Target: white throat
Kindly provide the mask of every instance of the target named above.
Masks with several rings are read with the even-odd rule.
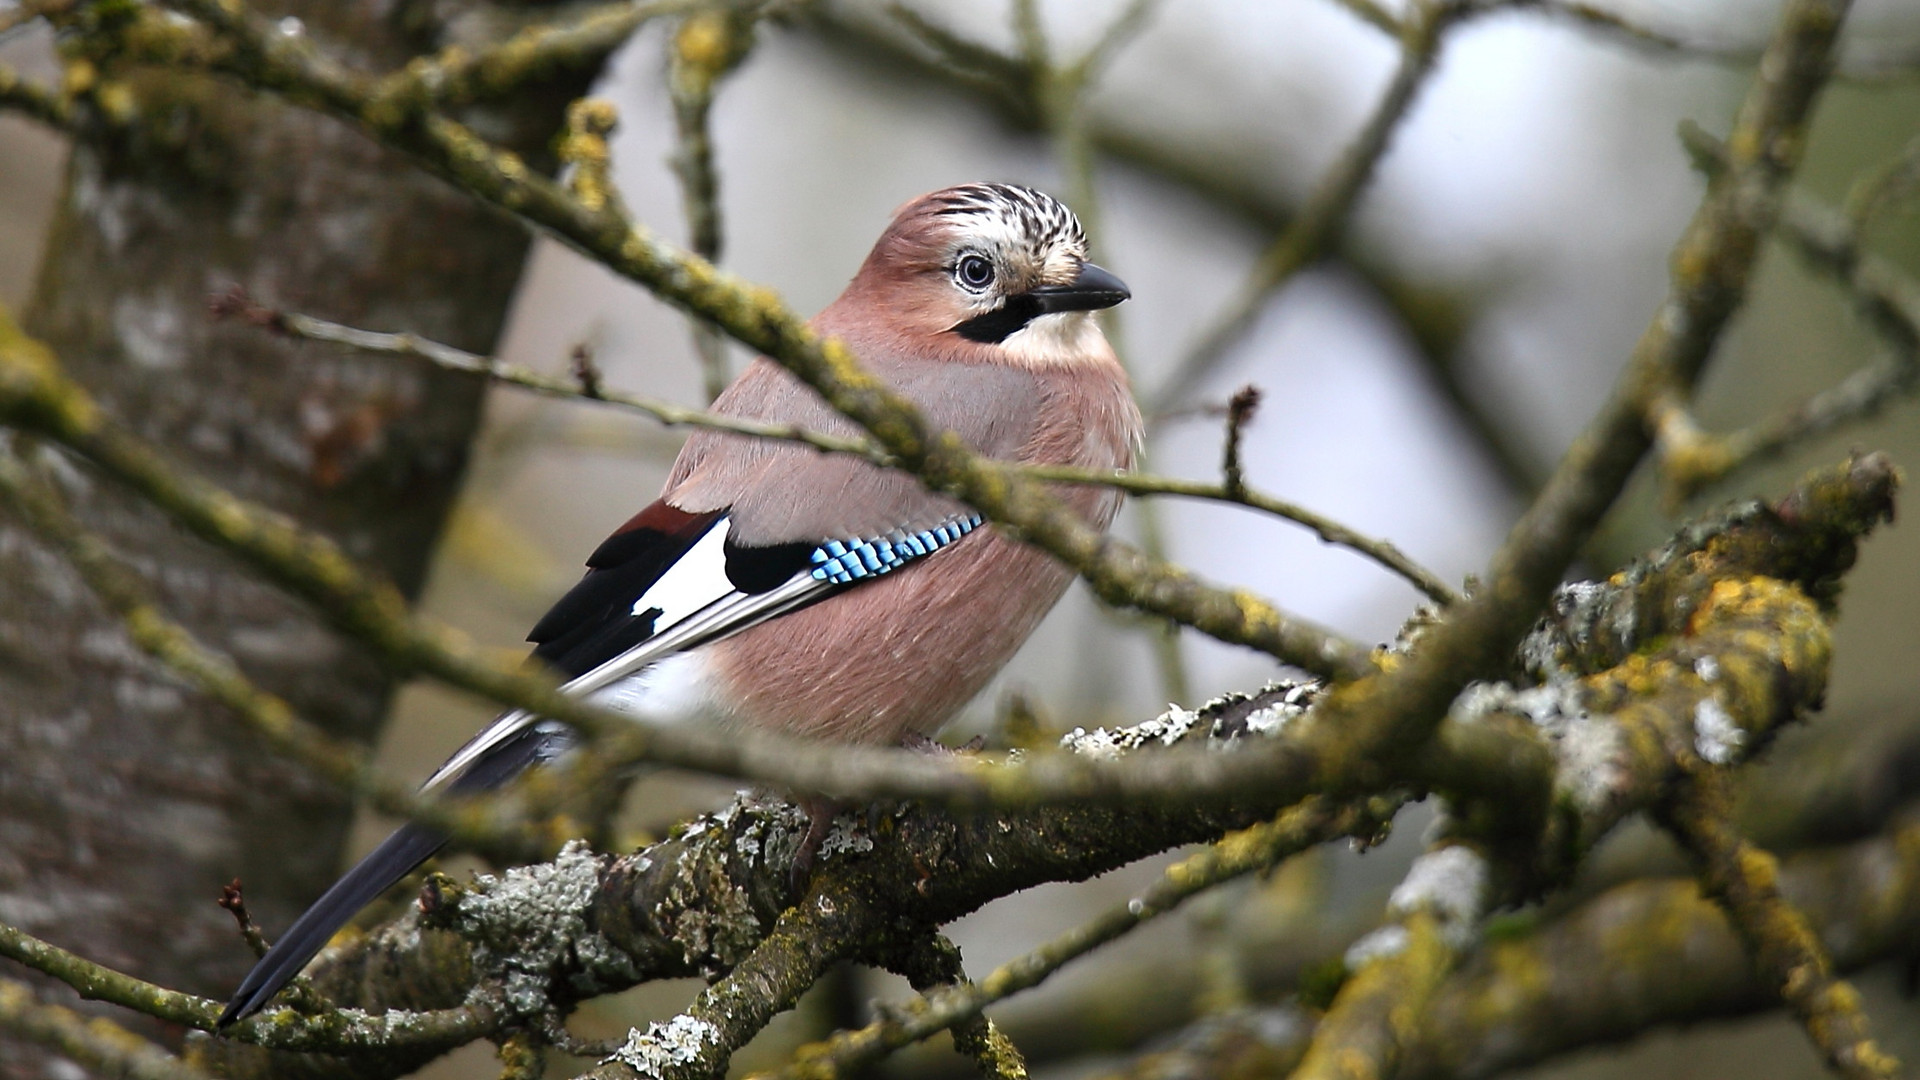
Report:
[[[999,344],[1010,356],[1035,366],[1078,362],[1104,351],[1104,338],[1092,311],[1076,311],[1038,315]]]

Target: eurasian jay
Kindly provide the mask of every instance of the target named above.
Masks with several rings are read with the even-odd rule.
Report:
[[[981,690],[1055,604],[1072,577],[1062,563],[994,531],[966,504],[926,491],[914,477],[847,456],[706,429],[688,439],[659,498],[621,526],[587,558],[588,572],[530,632],[534,655],[571,679],[563,689],[652,721],[724,723],[848,742],[892,744],[931,734]],[[1088,261],[1085,235],[1073,212],[1045,193],[1014,185],[978,182],[926,194],[901,208],[842,295],[811,322],[816,332],[844,340],[870,371],[917,404],[935,429],[951,429],[982,454],[1004,460],[1109,469],[1130,467],[1143,428],[1124,373],[1091,313],[1130,296],[1121,280]],[[259,1010],[357,911],[432,855],[447,838],[411,823],[397,830],[308,909],[250,972],[219,1019],[224,1026]],[[472,792],[493,788],[565,751],[573,741],[564,725],[511,711],[474,737],[427,781],[424,789]],[[713,411],[850,436],[858,429],[778,364],[761,357],[714,402]],[[1099,529],[1110,525],[1119,494],[1091,485],[1061,488],[1066,503]],[[814,845],[826,822],[816,807]]]

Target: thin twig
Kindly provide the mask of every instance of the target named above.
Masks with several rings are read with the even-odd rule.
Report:
[[[669,41],[667,83],[675,120],[677,144],[669,160],[680,185],[690,236],[690,250],[717,265],[723,244],[722,219],[718,193],[718,178],[709,123],[715,93],[720,82],[743,62],[752,47],[756,12],[737,3],[689,13]],[[691,319],[691,331],[702,374],[706,401],[714,401],[730,380],[725,336],[707,321]]]
[[[1166,411],[1195,389],[1250,328],[1271,294],[1337,244],[1354,208],[1438,59],[1447,28],[1466,10],[1452,0],[1416,0],[1400,34],[1402,53],[1399,65],[1367,123],[1320,180],[1298,214],[1261,257],[1235,295],[1176,364],[1142,408],[1150,416]]]
[[[227,885],[222,887],[222,893],[216,902],[232,915],[244,939],[257,958],[265,955],[270,947],[264,935],[253,921],[244,899],[242,881],[236,877]]]
[[[0,1030],[50,1049],[97,1073],[132,1080],[208,1080],[208,1075],[172,1055],[159,1046],[104,1018],[87,1017],[66,1008],[41,1002],[31,986],[10,978],[0,978]]]
[[[553,22],[526,27],[504,41],[478,50],[452,45],[434,57],[417,57],[402,70],[382,79],[371,97],[400,108],[414,108],[427,103],[447,107],[499,99],[527,90],[531,85],[567,73],[592,71],[650,20],[691,10],[703,0],[617,0]]]
[[[1433,572],[1413,561],[1390,541],[1369,537],[1316,512],[1249,487],[1236,496],[1223,485],[1156,475],[1083,469],[1060,466],[1027,466],[1022,470],[1028,477],[1053,482],[1096,484],[1114,487],[1134,495],[1164,495],[1220,502],[1256,510],[1296,523],[1312,531],[1324,542],[1348,548],[1372,560],[1408,581],[1431,599],[1444,606],[1458,603],[1460,596]]]
[[[1751,465],[1778,456],[1807,441],[1851,423],[1870,419],[1920,388],[1920,285],[1893,263],[1862,249],[1856,221],[1870,211],[1857,206],[1852,216],[1797,193],[1785,203],[1777,233],[1808,265],[1835,280],[1850,296],[1854,305],[1888,349],[1881,362],[1858,370],[1838,384],[1753,425],[1720,435],[1702,429],[1686,395],[1664,390],[1650,401],[1648,418],[1658,434],[1662,475],[1669,501],[1675,504]],[[1711,177],[1726,169],[1725,145],[1689,124],[1681,130],[1686,147]]]
[[[572,353],[572,378],[553,377],[488,356],[467,352],[414,334],[365,330],[299,313],[282,311],[258,305],[237,285],[209,303],[215,317],[237,317],[277,332],[309,340],[332,343],[370,352],[419,358],[445,369],[478,374],[497,382],[551,397],[611,405],[645,414],[668,426],[699,427],[759,438],[798,442],[825,452],[852,454],[886,466],[894,460],[869,439],[842,437],[790,424],[768,423],[683,407],[662,400],[605,387],[588,351],[582,345]]]
[[[1241,453],[1244,428],[1252,419],[1261,401],[1261,393],[1257,387],[1249,384],[1236,391],[1228,402],[1222,458],[1222,490],[1230,499],[1243,499],[1247,496]]]
[[[311,1019],[281,1008],[240,1022],[220,1031],[225,1038],[276,1049],[326,1052],[437,1046],[449,1049],[494,1032],[507,1016],[482,994],[458,1007],[429,1013],[392,1013],[378,1017],[350,1011]],[[126,1007],[157,1019],[212,1033],[224,1003],[164,988],[105,967],[61,949],[8,924],[0,923],[0,955],[69,985],[88,998]]]
[[[1850,233],[1856,238],[1863,235],[1875,217],[1896,203],[1910,198],[1920,190],[1920,136],[1908,142],[1901,154],[1880,167],[1864,175],[1851,186],[1841,209],[1850,226]]]
[[[701,427],[754,437],[797,442],[825,452],[854,454],[884,466],[895,461],[868,438],[846,438],[794,425],[772,424],[687,408],[605,387],[584,346],[575,350],[572,380],[548,376],[410,334],[368,331],[297,313],[280,311],[257,305],[237,286],[213,301],[215,316],[241,318],[280,333],[380,353],[421,358],[447,369],[481,374],[500,383],[558,398],[589,401],[638,411],[670,426]],[[1149,474],[1061,466],[1009,465],[1010,469],[1035,480],[1107,486],[1139,496],[1167,495],[1223,502],[1270,514],[1312,530],[1322,541],[1354,550],[1402,577],[1443,606],[1459,598],[1438,576],[1416,564],[1389,541],[1372,538],[1313,511],[1248,487],[1236,494],[1219,485]]]
[[[1283,813],[1277,820],[1236,832],[1170,868],[1145,892],[1033,951],[998,968],[978,982],[940,989],[886,1009],[887,1016],[857,1031],[845,1032],[796,1052],[793,1064],[777,1075],[786,1080],[811,1080],[842,1075],[974,1016],[989,1005],[1040,984],[1067,963],[1173,909],[1191,897],[1224,882],[1267,868],[1302,850],[1338,837],[1371,832],[1400,805],[1397,799],[1377,805],[1340,803],[1317,797]]]
[[[306,315],[261,306],[237,286],[209,302],[215,317],[238,318],[274,331],[309,340],[339,344],[370,352],[424,359],[445,369],[479,374],[506,385],[557,398],[588,401],[637,411],[669,426],[699,427],[759,438],[797,442],[825,452],[851,454],[888,467],[896,462],[870,439],[842,437],[794,425],[767,423],[694,409],[605,387],[584,345],[574,349],[572,379],[557,378],[411,334],[369,331]],[[1414,563],[1390,542],[1373,539],[1318,513],[1249,488],[1239,497],[1227,493],[1221,486],[1149,474],[1053,466],[1007,464],[1006,468],[1036,480],[1108,486],[1139,496],[1169,495],[1223,502],[1271,514],[1310,529],[1325,542],[1355,550],[1401,576],[1439,603],[1450,603],[1458,597],[1437,576]]]

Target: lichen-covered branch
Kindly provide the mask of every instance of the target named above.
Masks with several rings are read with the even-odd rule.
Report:
[[[597,70],[607,57],[650,20],[688,11],[702,0],[621,0],[570,13],[564,18],[525,27],[504,40],[478,49],[453,44],[432,57],[417,57],[403,69],[382,79],[371,95],[388,109],[413,109],[425,104],[447,107],[497,100],[566,75]]]
[[[1371,836],[1399,807],[1401,799],[1343,804],[1313,798],[1285,812],[1278,819],[1236,832],[1168,869],[1147,891],[1033,951],[1003,965],[978,982],[945,988],[887,1009],[883,1018],[858,1031],[846,1032],[798,1051],[792,1064],[779,1075],[786,1080],[825,1080],[852,1072],[888,1053],[976,1016],[989,1005],[1037,985],[1067,963],[1173,909],[1199,893],[1239,876],[1263,870],[1304,849],[1345,835]]]
[[[290,1051],[333,1053],[357,1051],[374,1053],[389,1060],[424,1060],[497,1030],[503,1010],[482,994],[467,1003],[433,1012],[372,1014],[356,1009],[343,1009],[308,1018],[283,1009],[271,1018],[252,1017],[228,1030],[227,1037],[255,1045]],[[86,999],[108,1002],[193,1030],[212,1031],[222,1003],[150,984],[75,955],[0,922],[0,956],[64,982]]]
[[[1549,920],[1526,914],[1510,920],[1441,985],[1408,1042],[1399,1080],[1480,1080],[1577,1050],[1636,1038],[1655,1025],[1693,1023],[1778,1008],[1779,992],[1755,968],[1724,914],[1690,879],[1648,879],[1621,884]],[[1920,926],[1920,829],[1909,820],[1886,833],[1847,845],[1811,850],[1782,860],[1780,891],[1802,910],[1829,946],[1838,970],[1852,970],[1906,953]],[[1262,1006],[1202,1021],[1116,1074],[1131,1077],[1247,1075],[1241,1067],[1296,1060],[1315,1031],[1314,1019],[1292,1006]]]
[[[48,1046],[66,1057],[101,1074],[136,1080],[207,1080],[203,1073],[122,1027],[102,1018],[89,1018],[62,1007],[39,1001],[31,987],[14,979],[0,977],[0,1029],[14,1037]]]
[[[1722,765],[1744,760],[1764,746],[1778,729],[1821,701],[1830,650],[1829,620],[1842,575],[1854,562],[1857,538],[1891,515],[1899,475],[1884,455],[1866,455],[1838,469],[1816,473],[1775,504],[1741,503],[1683,530],[1674,541],[1601,583],[1576,583],[1559,590],[1550,613],[1521,646],[1519,658],[1536,685],[1524,689],[1484,683],[1461,695],[1440,738],[1428,780],[1456,801],[1463,823],[1496,851],[1502,899],[1516,900],[1563,881],[1588,850],[1626,815],[1655,806],[1667,786],[1702,761]],[[1533,778],[1547,787],[1501,786],[1498,778],[1524,776],[1512,763],[1530,758],[1552,763]]]
[[[310,970],[317,990],[333,1000],[368,1009],[444,1009],[485,986],[512,1016],[538,1017],[645,980],[730,971],[732,979],[715,985],[708,1012],[684,1018],[679,1028],[640,1034],[639,1057],[693,1031],[701,1044],[731,1047],[719,1023],[754,1031],[770,1013],[733,996],[754,987],[803,989],[828,964],[843,957],[884,966],[922,935],[994,899],[1047,881],[1078,880],[1180,844],[1211,840],[1277,812],[1273,800],[1215,807],[1139,804],[1123,807],[1086,806],[956,817],[936,807],[911,806],[885,816],[872,834],[849,817],[837,822],[808,891],[796,893],[788,871],[807,822],[787,804],[743,796],[723,812],[695,820],[680,834],[619,860],[571,846],[554,862],[516,870],[467,890],[443,878],[430,881],[421,909],[327,954]],[[1138,746],[1140,759],[1173,753],[1161,741],[1225,741],[1214,753],[1234,757],[1299,714],[1298,687],[1280,687],[1260,696],[1226,698],[1200,714],[1182,714],[1076,743],[1084,754]],[[243,1048],[221,1046],[227,1075],[259,1076],[269,1061]],[[270,1010],[251,1022],[267,1027],[286,1021],[286,1010]]]
[[[1722,908],[1766,979],[1771,983],[1834,1071],[1853,1080],[1886,1080],[1900,1073],[1899,1063],[1875,1045],[1857,990],[1834,974],[1832,962],[1804,915],[1780,894],[1777,861],[1739,835],[1731,825],[1726,776],[1717,770],[1703,770],[1677,786],[1662,808],[1660,819],[1696,863],[1705,892]]]
[[[1448,611],[1393,670],[1331,690],[1314,721],[1332,731],[1326,765],[1330,775],[1370,780],[1389,768],[1394,754],[1422,747],[1453,699],[1470,681],[1495,673],[1535,617],[1567,566],[1617,497],[1652,443],[1642,421],[1647,399],[1666,386],[1694,384],[1727,321],[1743,299],[1763,235],[1772,225],[1786,180],[1797,166],[1812,105],[1832,66],[1832,53],[1847,6],[1846,0],[1790,0],[1734,126],[1732,168],[1713,184],[1674,253],[1671,291],[1637,345],[1609,402],[1567,451],[1552,478],[1502,542],[1478,593]]]
[[[1445,843],[1417,859],[1388,902],[1389,922],[1354,945],[1346,954],[1347,979],[1324,1014],[1299,1066],[1292,1073],[1293,1080],[1343,1080],[1354,1076],[1394,1077],[1405,1047],[1416,1031],[1443,980],[1449,975],[1461,954],[1475,942],[1490,899],[1489,872],[1485,858],[1464,844]]]

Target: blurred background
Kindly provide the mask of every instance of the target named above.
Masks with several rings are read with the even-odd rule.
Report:
[[[1604,395],[1666,286],[1665,257],[1703,190],[1674,135],[1683,119],[1722,133],[1751,75],[1747,65],[1681,56],[1527,10],[1481,18],[1457,29],[1353,218],[1350,253],[1303,273],[1262,307],[1250,332],[1203,378],[1170,396],[1165,379],[1271,238],[1251,207],[1296,205],[1359,129],[1396,64],[1397,45],[1331,0],[1182,0],[1162,4],[1112,63],[1091,98],[1095,128],[1197,164],[1203,188],[1136,161],[1103,157],[1096,171],[1101,259],[1135,291],[1117,314],[1126,359],[1145,398],[1184,407],[1156,416],[1148,457],[1155,472],[1217,477],[1222,423],[1207,409],[1246,383],[1265,394],[1244,446],[1249,482],[1394,543],[1453,583],[1480,568],[1531,491]],[[754,55],[721,91],[713,116],[726,235],[723,265],[811,312],[833,299],[899,203],[961,180],[1007,179],[1067,193],[1053,144],[859,32],[880,22],[878,7],[850,0],[788,28],[764,27]],[[433,565],[424,608],[487,643],[510,647],[577,575],[584,554],[657,491],[681,435],[620,413],[494,389],[459,507]],[[1371,923],[1418,843],[1427,810],[1411,808],[1384,849],[1304,858],[1268,882],[1224,894],[1071,968],[1000,1013],[1014,1031],[1106,1024],[1115,1051],[1179,1017],[1142,999],[1087,997],[1151,971],[1165,997],[1258,994],[1274,972],[1330,954]],[[1157,628],[1102,611],[1078,587],[954,733],[988,730],[1016,694],[1054,728],[1129,722],[1282,674],[1263,658],[1187,634],[1172,673],[1153,647]],[[508,361],[559,373],[585,344],[611,385],[700,405],[700,381],[685,319],[638,288],[541,239],[517,291],[500,354]],[[1363,640],[1388,641],[1420,597],[1399,579],[1288,524],[1222,507],[1162,500],[1155,509],[1171,557]],[[1703,390],[1702,416],[1717,429],[1758,419],[1876,359],[1878,348],[1834,287],[1776,250]],[[1788,768],[1802,745],[1920,719],[1920,535],[1895,527],[1874,537],[1847,586],[1827,718],[1775,748]],[[1874,0],[1856,5],[1850,55],[1906,55],[1908,74],[1842,80],[1826,94],[1800,186],[1831,203],[1920,132],[1920,5]],[[1536,1069],[1540,1076],[1820,1076],[1816,1055],[1784,1017],[1770,1016],[1666,1032]],[[626,47],[597,91],[620,106],[613,173],[638,218],[683,237],[660,29]],[[0,303],[24,305],[62,175],[62,142],[17,119],[0,115]],[[1141,865],[1084,886],[1054,886],[999,902],[953,930],[976,975],[1139,888],[1155,868]],[[422,776],[489,714],[488,708],[430,686],[407,687],[380,752],[399,775]],[[1608,9],[1681,38],[1735,53],[1760,47],[1778,10],[1773,0],[1621,1]],[[1920,408],[1906,403],[1682,507],[1771,491],[1852,447],[1885,448],[1910,469],[1920,458]],[[1600,572],[1667,535],[1676,518],[1642,481],[1588,556]],[[742,1067],[899,985],[851,972],[740,1058]],[[604,1035],[685,1004],[690,984],[650,988],[589,1006],[575,1028]],[[1890,1051],[1920,1058],[1920,1006],[1899,996],[1892,971],[1861,980]],[[1070,54],[1094,38],[1120,8],[1113,0],[1049,0],[1042,9],[1057,50]],[[631,826],[649,831],[726,794],[713,783],[643,783]],[[1003,5],[915,0],[913,9],[976,40],[1012,48]],[[1920,274],[1920,214],[1909,206],[1879,219],[1872,247]],[[0,44],[0,61],[55,78],[50,40],[31,32]],[[485,1046],[434,1067],[436,1077],[487,1068]],[[901,1075],[957,1065],[929,1054],[896,1063]],[[1082,1075],[1118,1059],[1058,1063],[1049,1075]],[[387,825],[369,820],[356,832],[364,849]],[[1261,948],[1294,960],[1251,962]],[[1120,527],[1139,536],[1138,506]]]

